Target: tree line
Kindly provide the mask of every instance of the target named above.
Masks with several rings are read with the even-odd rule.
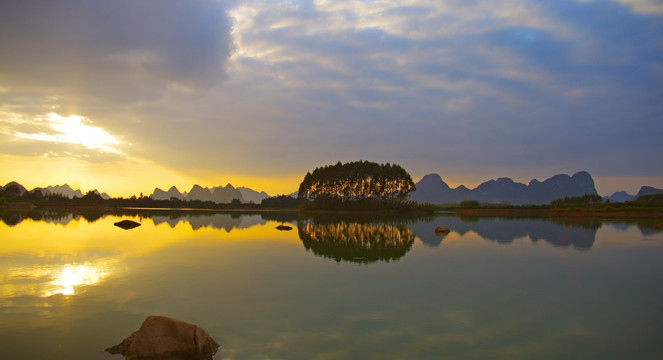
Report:
[[[308,201],[314,201],[318,198],[323,197],[335,198],[345,201],[373,198],[397,200],[405,200],[410,192],[415,191],[415,185],[411,177],[399,164],[381,164],[362,160],[343,164],[340,161],[333,165],[319,167],[306,174],[299,188],[299,198]]]

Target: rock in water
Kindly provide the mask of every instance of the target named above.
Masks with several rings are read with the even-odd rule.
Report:
[[[114,223],[114,225],[123,229],[127,230],[132,229],[141,225],[140,223],[130,220],[124,220]]]
[[[450,231],[451,230],[445,227],[440,226],[436,226],[435,230],[434,230],[436,234],[448,234]]]
[[[281,231],[289,231],[293,229],[292,227],[287,225],[282,224],[280,225],[279,225],[275,228]]]
[[[217,351],[220,345],[201,328],[196,325],[163,316],[149,316],[145,320],[138,331],[133,333],[119,344],[103,350],[113,354],[122,354],[126,360],[154,360],[177,359],[200,360],[210,360]]]

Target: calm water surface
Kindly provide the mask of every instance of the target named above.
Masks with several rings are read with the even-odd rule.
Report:
[[[30,215],[4,214],[0,227],[0,359],[123,359],[103,352],[136,330],[147,315],[164,315],[200,325],[223,346],[216,359],[663,359],[663,232],[643,222],[575,220],[433,217],[424,219],[306,218],[277,213],[262,215],[147,213],[134,213],[130,215],[88,214],[84,216],[68,214]],[[123,230],[112,225],[123,218],[142,222],[139,228]],[[438,225],[452,229],[448,235],[437,236],[433,229]],[[292,232],[275,229],[281,222],[293,227]]]

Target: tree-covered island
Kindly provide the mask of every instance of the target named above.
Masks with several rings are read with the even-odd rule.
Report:
[[[409,194],[415,190],[415,185],[409,173],[403,169],[400,165],[387,163],[383,164],[361,160],[347,163],[336,162],[336,164],[319,167],[306,174],[298,190],[298,198],[302,203],[301,210],[329,211],[327,210],[382,211],[408,212],[419,211],[430,211],[430,208],[407,200]]]

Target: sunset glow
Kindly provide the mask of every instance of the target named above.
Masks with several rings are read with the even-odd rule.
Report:
[[[90,121],[84,117],[73,115],[66,117],[61,116],[55,113],[50,113],[44,118],[36,118],[34,123],[47,125],[55,132],[51,134],[41,132],[39,133],[25,133],[17,132],[16,135],[19,138],[58,143],[65,143],[82,145],[86,148],[91,149],[114,153],[122,153],[119,150],[113,147],[121,142],[104,130],[100,128],[89,125]]]

